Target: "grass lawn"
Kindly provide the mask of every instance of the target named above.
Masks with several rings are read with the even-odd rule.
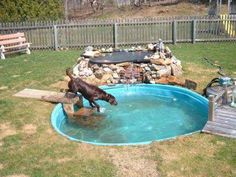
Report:
[[[150,145],[130,147],[102,147],[69,141],[56,133],[52,128],[50,122],[50,114],[54,106],[53,104],[43,102],[31,99],[26,99],[16,98],[11,95],[25,88],[57,90],[52,84],[64,79],[65,68],[73,66],[80,54],[80,51],[73,50],[60,52],[50,51],[33,51],[31,55],[24,55],[7,56],[6,60],[0,62],[0,176],[29,177],[27,176],[43,177],[48,176],[67,177],[80,176],[84,177],[139,176],[190,176],[225,177],[236,176],[236,140],[222,137],[205,134],[195,134],[191,136],[178,138],[174,140],[162,142],[157,142]],[[207,63],[201,58],[206,57],[218,64],[224,67],[225,72],[232,77],[236,77],[236,43],[200,43],[195,45],[187,44],[169,45],[175,56],[182,61],[184,73],[182,77],[194,80],[198,83],[198,92],[201,92],[204,87],[212,78],[217,77],[217,69]]]

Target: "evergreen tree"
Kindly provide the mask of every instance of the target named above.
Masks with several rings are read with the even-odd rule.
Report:
[[[63,0],[1,0],[0,3],[0,21],[3,22],[24,21],[45,20],[55,20],[59,19],[63,17]]]

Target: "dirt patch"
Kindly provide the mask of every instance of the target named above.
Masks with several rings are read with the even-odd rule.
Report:
[[[30,176],[22,174],[14,174],[16,175],[11,175],[5,177],[30,177]]]
[[[15,127],[14,129],[10,124],[11,123],[4,123],[6,124],[1,124],[0,127],[0,140],[4,139],[5,137],[17,134],[16,129],[15,131]]]
[[[0,164],[0,169],[1,171],[4,167],[3,164]]]
[[[50,87],[61,89],[68,89],[68,81],[64,80],[65,81],[60,81],[50,85]]]
[[[1,85],[0,90],[4,90],[8,89],[8,86],[2,86]]]
[[[36,133],[37,129],[37,127],[35,125],[31,124],[26,124],[25,126],[24,124],[23,131],[23,132],[30,135]]]
[[[72,160],[72,158],[60,158],[62,159],[58,159],[57,162],[58,163],[64,163]]]
[[[103,150],[106,155],[108,158],[117,168],[118,169],[117,176],[141,177],[158,177],[159,175],[157,171],[156,164],[150,157],[151,157],[151,152],[149,146],[144,146],[146,147],[133,147],[113,148],[106,148]]]

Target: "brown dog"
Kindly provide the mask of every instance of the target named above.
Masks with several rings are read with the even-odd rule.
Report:
[[[88,100],[91,107],[96,107],[98,112],[100,112],[100,106],[94,101],[97,100],[103,100],[110,103],[112,105],[117,105],[117,103],[115,97],[112,95],[107,93],[101,89],[96,86],[86,83],[86,82],[79,78],[74,78],[71,73],[71,69],[69,67],[66,71],[67,76],[71,77],[70,78],[70,80],[68,83],[68,88],[69,88],[68,92],[71,92],[77,94],[75,93],[80,92],[84,98]]]

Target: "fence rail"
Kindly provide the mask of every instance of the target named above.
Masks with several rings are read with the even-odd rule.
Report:
[[[18,32],[24,32],[28,41],[32,43],[31,48],[36,49],[53,49],[57,50],[59,48],[82,48],[89,45],[98,46],[114,46],[116,47],[128,45],[137,45],[157,42],[160,37],[164,42],[175,44],[179,42],[192,42],[192,43],[204,41],[229,41],[236,40],[236,16],[229,16],[222,18],[214,16],[189,16],[187,17],[179,17],[157,18],[138,19],[106,20],[69,21],[32,22],[16,23],[0,23],[0,34],[6,34]]]

